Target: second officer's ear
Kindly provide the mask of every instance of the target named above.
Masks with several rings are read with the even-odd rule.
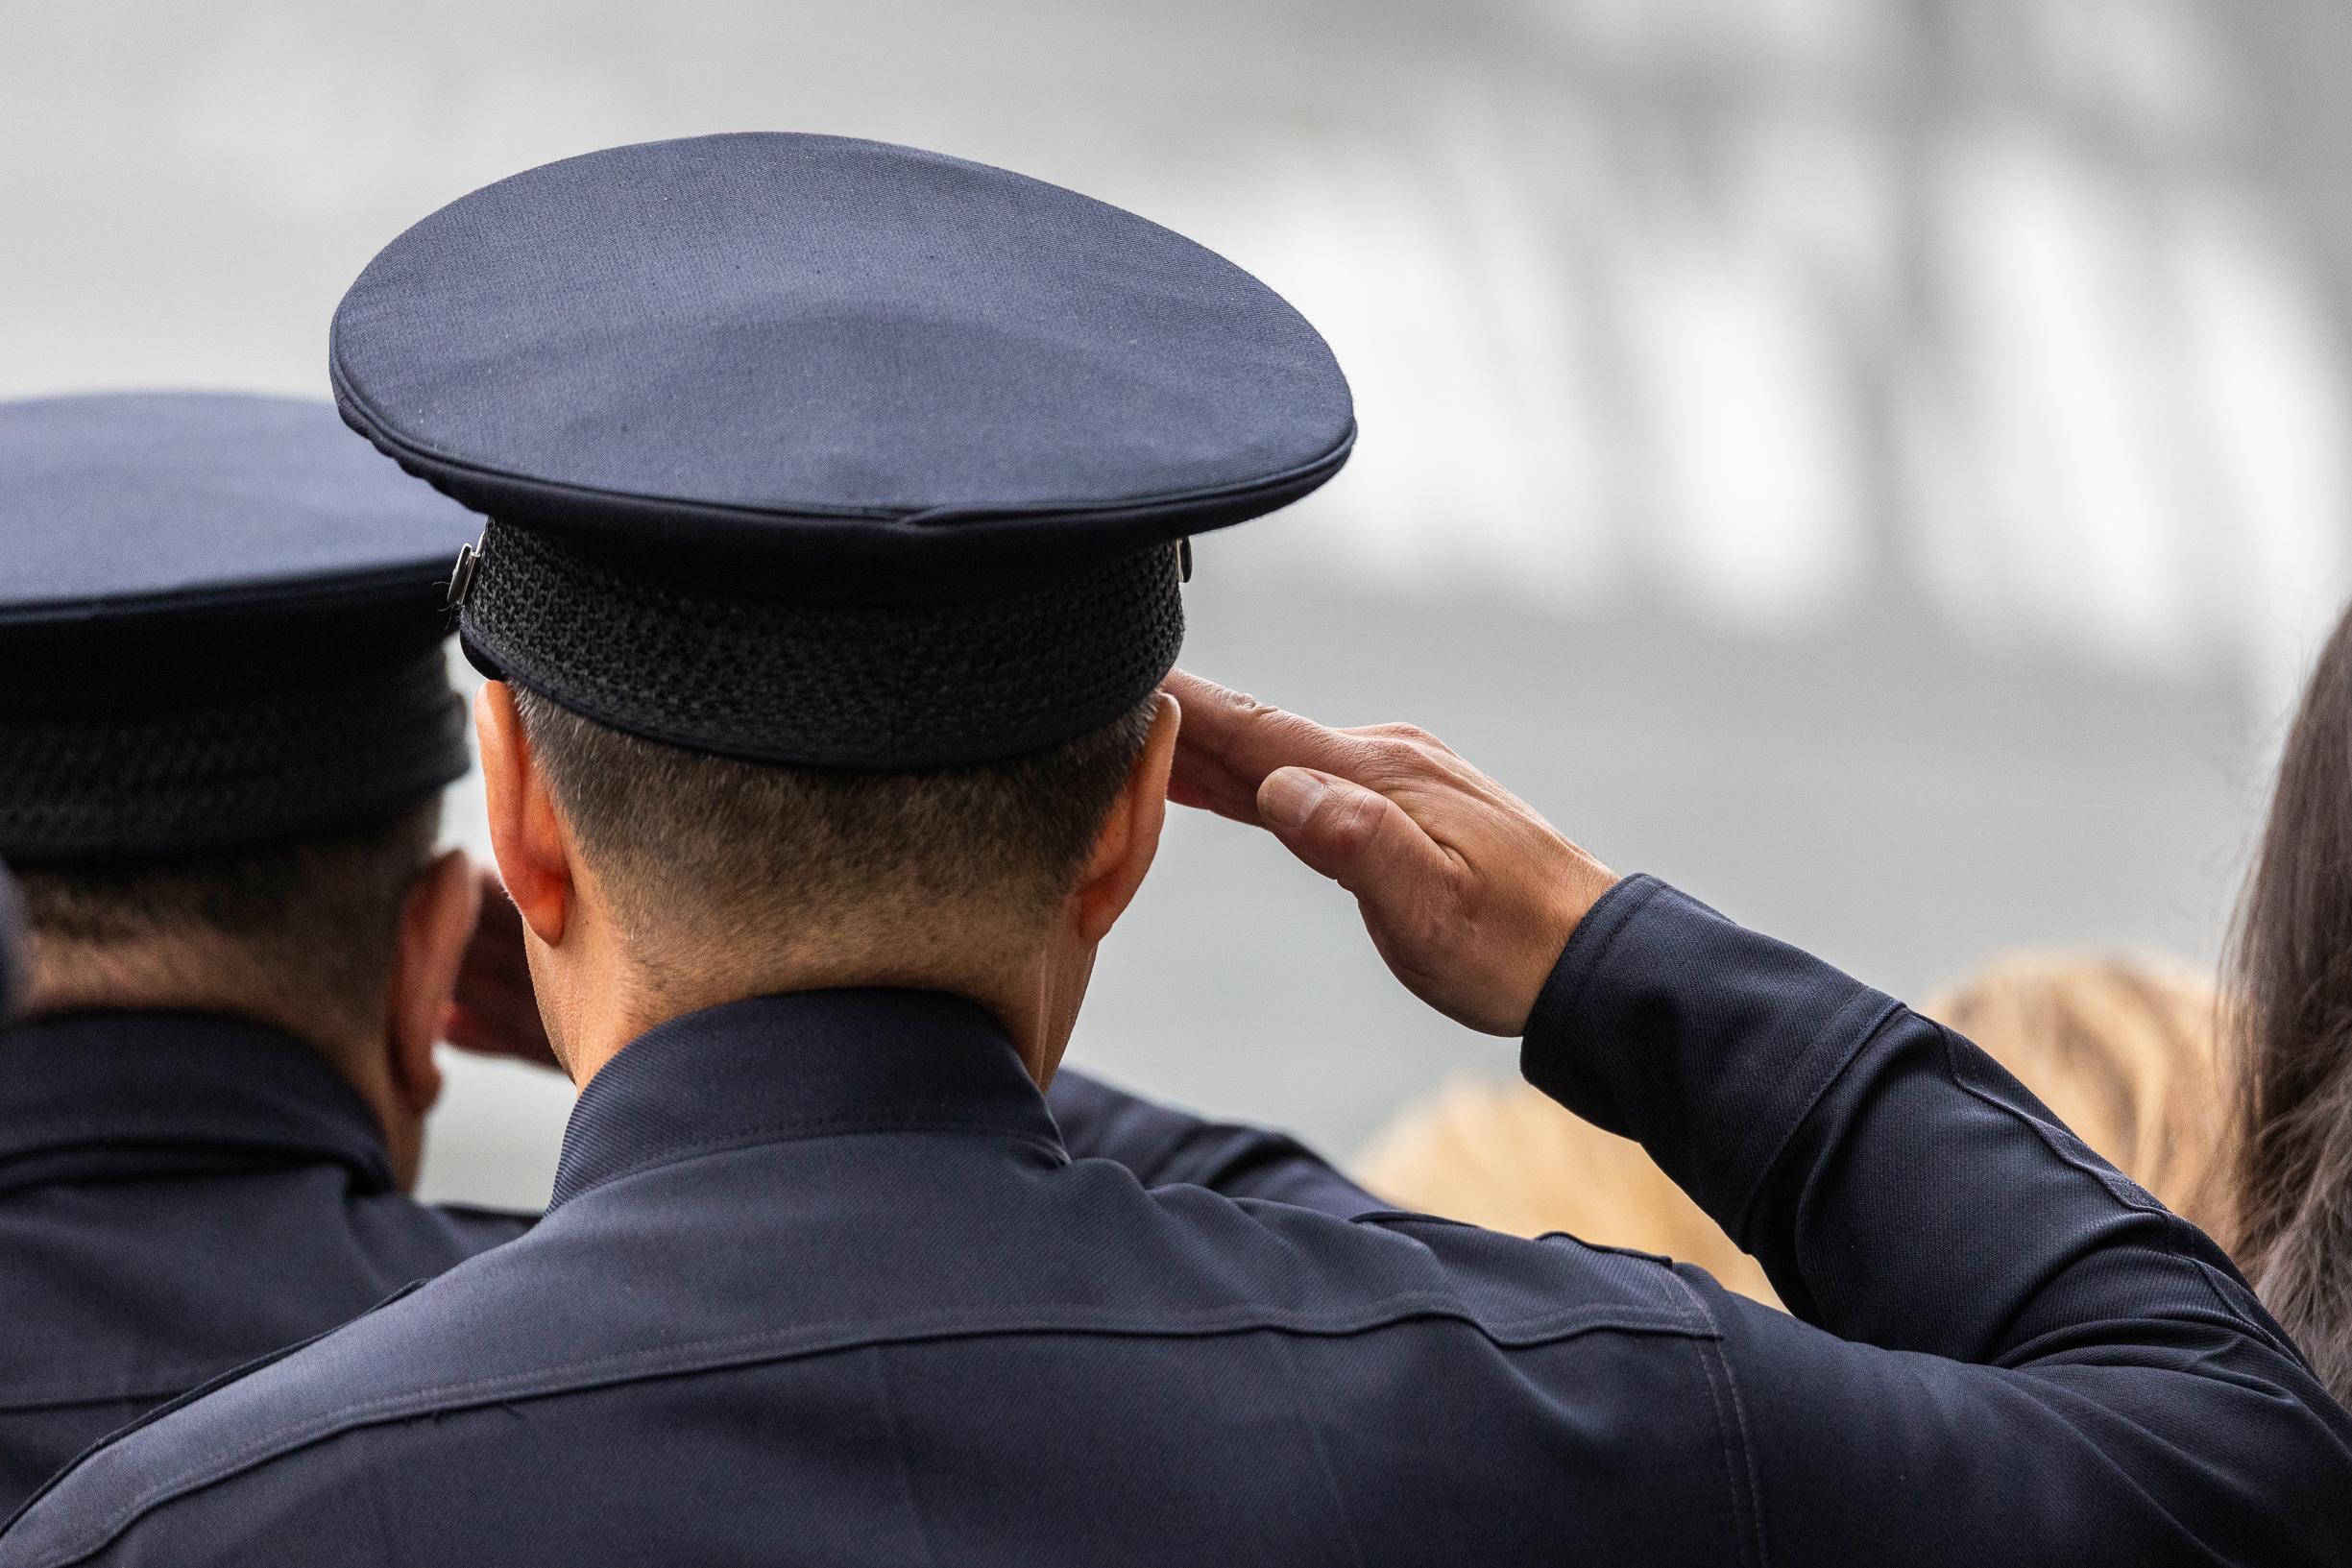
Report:
[[[438,1097],[441,1077],[432,1058],[480,908],[481,890],[473,867],[463,851],[450,849],[422,871],[403,899],[394,955],[389,1021],[395,1051],[396,1087],[418,1114],[427,1111]]]
[[[572,917],[577,880],[571,850],[546,779],[538,766],[511,687],[503,682],[487,683],[474,699],[473,712],[483,777],[488,830],[501,880],[529,929],[543,944],[560,944]]]

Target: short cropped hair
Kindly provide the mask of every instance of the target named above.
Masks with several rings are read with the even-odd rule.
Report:
[[[717,933],[763,929],[784,944],[921,940],[925,916],[979,910],[1006,925],[1043,916],[1075,881],[1148,737],[1156,706],[1152,697],[1108,725],[1063,743],[1004,760],[920,771],[872,771],[758,763],[695,752],[621,733],[519,687],[514,693],[528,744],[617,910],[625,936],[642,955],[704,951]]]
[[[111,977],[138,977],[135,1005],[166,1005],[173,977],[183,977],[190,994],[213,1001],[235,996],[282,1023],[309,1022],[320,1035],[337,1036],[370,1026],[389,992],[404,899],[437,847],[442,808],[438,795],[386,821],[262,849],[121,863],[18,868],[34,947],[36,1001],[45,989],[104,1004]]]

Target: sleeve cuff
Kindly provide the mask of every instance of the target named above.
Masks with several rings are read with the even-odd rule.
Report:
[[[1590,908],[1572,932],[1540,992],[1522,1035],[1522,1069],[1532,1083],[1537,1081],[1530,1053],[1547,1052],[1574,1037],[1576,1010],[1587,985],[1623,930],[1659,893],[1668,890],[1666,884],[1646,873],[1619,879]]]
[[[1612,887],[1578,925],[1540,995],[1522,1040],[1521,1072],[1534,1087],[1597,1126],[1638,1141],[1663,1170],[1736,1239],[1742,1238],[1755,1195],[1792,1135],[1838,1074],[1899,1004],[1795,948],[1746,929],[1654,878],[1637,875]]]

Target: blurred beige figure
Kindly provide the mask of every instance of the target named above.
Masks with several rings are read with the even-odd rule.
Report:
[[[2027,952],[1998,959],[1972,981],[1931,999],[1923,1010],[1981,1046],[2013,1073],[2091,1147],[2177,1213],[2226,1243],[2229,1207],[2220,1159],[2227,1101],[2218,1059],[2218,997],[2213,981],[2178,964],[2158,960]]]
[[[2222,1118],[2215,1060],[2216,997],[2210,981],[2166,962],[2025,951],[1997,959],[1975,977],[1931,999],[1922,1010],[1976,1042],[2009,1069],[2083,1141],[2185,1218],[2217,1234],[2226,1213],[2214,1170]],[[1377,1137],[1358,1165],[1358,1177],[1372,1191],[1403,1206],[1525,1236],[1562,1230],[1590,1242],[1660,1253],[1701,1266],[1731,1290],[1778,1305],[1764,1273],[1632,1143],[1584,1122],[1525,1085],[1465,1079],[1403,1114]]]
[[[1371,1145],[1353,1172],[1367,1189],[1404,1207],[1526,1237],[1564,1231],[1593,1243],[1631,1247],[1699,1265],[1728,1288],[1760,1301],[1780,1305],[1760,1267],[1661,1172],[1638,1145],[1585,1122],[1525,1083],[1461,1078],[1446,1086],[1430,1101],[1403,1112]]]

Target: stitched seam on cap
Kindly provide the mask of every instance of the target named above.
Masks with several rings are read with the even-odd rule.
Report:
[[[449,561],[439,556],[372,572],[342,572],[214,587],[199,591],[164,590],[131,595],[84,595],[68,599],[27,601],[0,609],[0,626],[37,625],[47,621],[77,620],[98,610],[115,615],[160,612],[206,613],[227,610],[259,610],[288,603],[309,608],[344,599],[369,603],[388,590],[414,589],[421,596],[448,581]]]
[[[559,480],[458,456],[396,430],[351,380],[338,343],[332,354],[331,377],[336,398],[357,411],[367,422],[366,438],[400,457],[472,476],[524,484],[564,496],[687,509],[702,513],[744,518],[882,521],[922,527],[922,519],[954,517],[1015,518],[1090,512],[1115,513],[1177,507],[1194,503],[1244,497],[1312,476],[1350,451],[1359,432],[1352,416],[1343,433],[1314,458],[1264,476],[1209,486],[1103,498],[987,503],[945,502],[896,508],[852,508],[807,502],[769,506],[628,491]]]

